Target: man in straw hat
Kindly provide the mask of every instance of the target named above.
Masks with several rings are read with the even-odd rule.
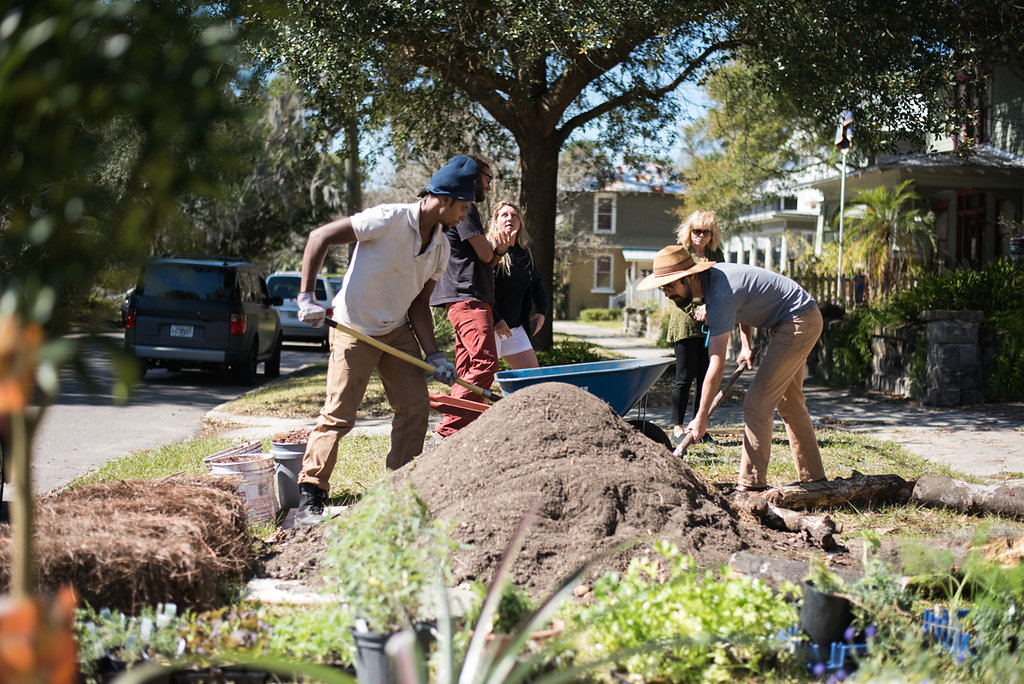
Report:
[[[331,222],[310,232],[302,259],[302,289],[297,298],[299,320],[317,327],[324,324],[326,312],[316,301],[312,290],[329,246],[356,243],[341,289],[333,301],[335,316],[343,325],[417,358],[422,351],[435,370],[434,378],[451,386],[456,380],[456,369],[437,345],[428,302],[435,283],[448,266],[450,249],[442,226],[459,224],[473,200],[480,171],[475,161],[465,155],[457,155],[431,177],[419,202],[404,204],[385,204]],[[308,440],[298,480],[300,495],[295,524],[310,525],[321,523],[340,439],[354,427],[356,414],[374,369],[378,372],[395,415],[392,422],[391,447],[386,457],[386,468],[396,470],[414,459],[422,450],[429,417],[429,403],[426,380],[422,369],[336,328],[331,330],[326,390],[326,400]]]
[[[721,384],[729,336],[736,323],[740,325],[741,350],[736,364],[753,368],[752,327],[769,330],[770,341],[743,401],[745,430],[737,490],[742,491],[761,491],[767,488],[766,474],[770,458],[772,426],[776,409],[786,426],[791,450],[801,483],[825,479],[821,456],[802,390],[805,362],[822,331],[822,317],[814,299],[791,279],[762,268],[739,264],[706,262],[696,263],[684,246],[672,245],[660,250],[654,258],[654,271],[637,285],[640,290],[659,289],[679,307],[686,307],[694,298],[703,298],[706,305],[705,324],[709,332],[708,350],[709,360],[700,406],[695,417],[685,428],[697,440],[706,433],[711,403]]]

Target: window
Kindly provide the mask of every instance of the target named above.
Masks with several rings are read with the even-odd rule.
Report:
[[[614,194],[606,193],[604,194],[596,194],[594,200],[594,233],[613,234],[616,232],[616,197]]]
[[[960,136],[969,143],[978,144],[991,143],[993,131],[992,119],[993,105],[991,69],[985,69],[981,75],[981,81],[977,83],[971,83],[964,79],[956,86],[956,94],[959,106],[966,112],[970,114],[970,118],[966,121]]]
[[[614,292],[613,283],[613,259],[611,255],[600,255],[595,258],[594,267],[594,283],[593,292]]]

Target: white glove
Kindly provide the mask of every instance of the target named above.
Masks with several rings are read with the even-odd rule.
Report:
[[[457,373],[455,367],[447,357],[444,352],[439,351],[426,356],[426,361],[435,367],[435,370],[432,377],[436,380],[450,386],[454,385],[457,378]]]
[[[300,322],[306,323],[314,327],[319,327],[323,325],[326,317],[326,311],[317,302],[313,292],[300,292],[296,298],[299,309],[297,317]]]

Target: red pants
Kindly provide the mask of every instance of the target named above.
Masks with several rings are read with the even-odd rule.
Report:
[[[456,369],[459,377],[469,383],[490,390],[499,367],[494,337],[494,324],[491,304],[475,301],[463,301],[447,304],[447,315],[455,330]],[[469,424],[474,418],[454,416],[446,413],[444,419],[433,429],[439,436],[446,437]],[[486,403],[478,394],[457,384],[451,387],[450,396]]]

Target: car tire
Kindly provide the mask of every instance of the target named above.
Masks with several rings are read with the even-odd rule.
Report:
[[[264,377],[268,379],[274,379],[280,376],[280,370],[282,347],[282,339],[279,335],[271,355],[264,363]]]
[[[246,386],[252,386],[256,384],[257,380],[258,350],[258,341],[254,340],[253,344],[246,359],[235,365],[232,369],[237,383]]]

